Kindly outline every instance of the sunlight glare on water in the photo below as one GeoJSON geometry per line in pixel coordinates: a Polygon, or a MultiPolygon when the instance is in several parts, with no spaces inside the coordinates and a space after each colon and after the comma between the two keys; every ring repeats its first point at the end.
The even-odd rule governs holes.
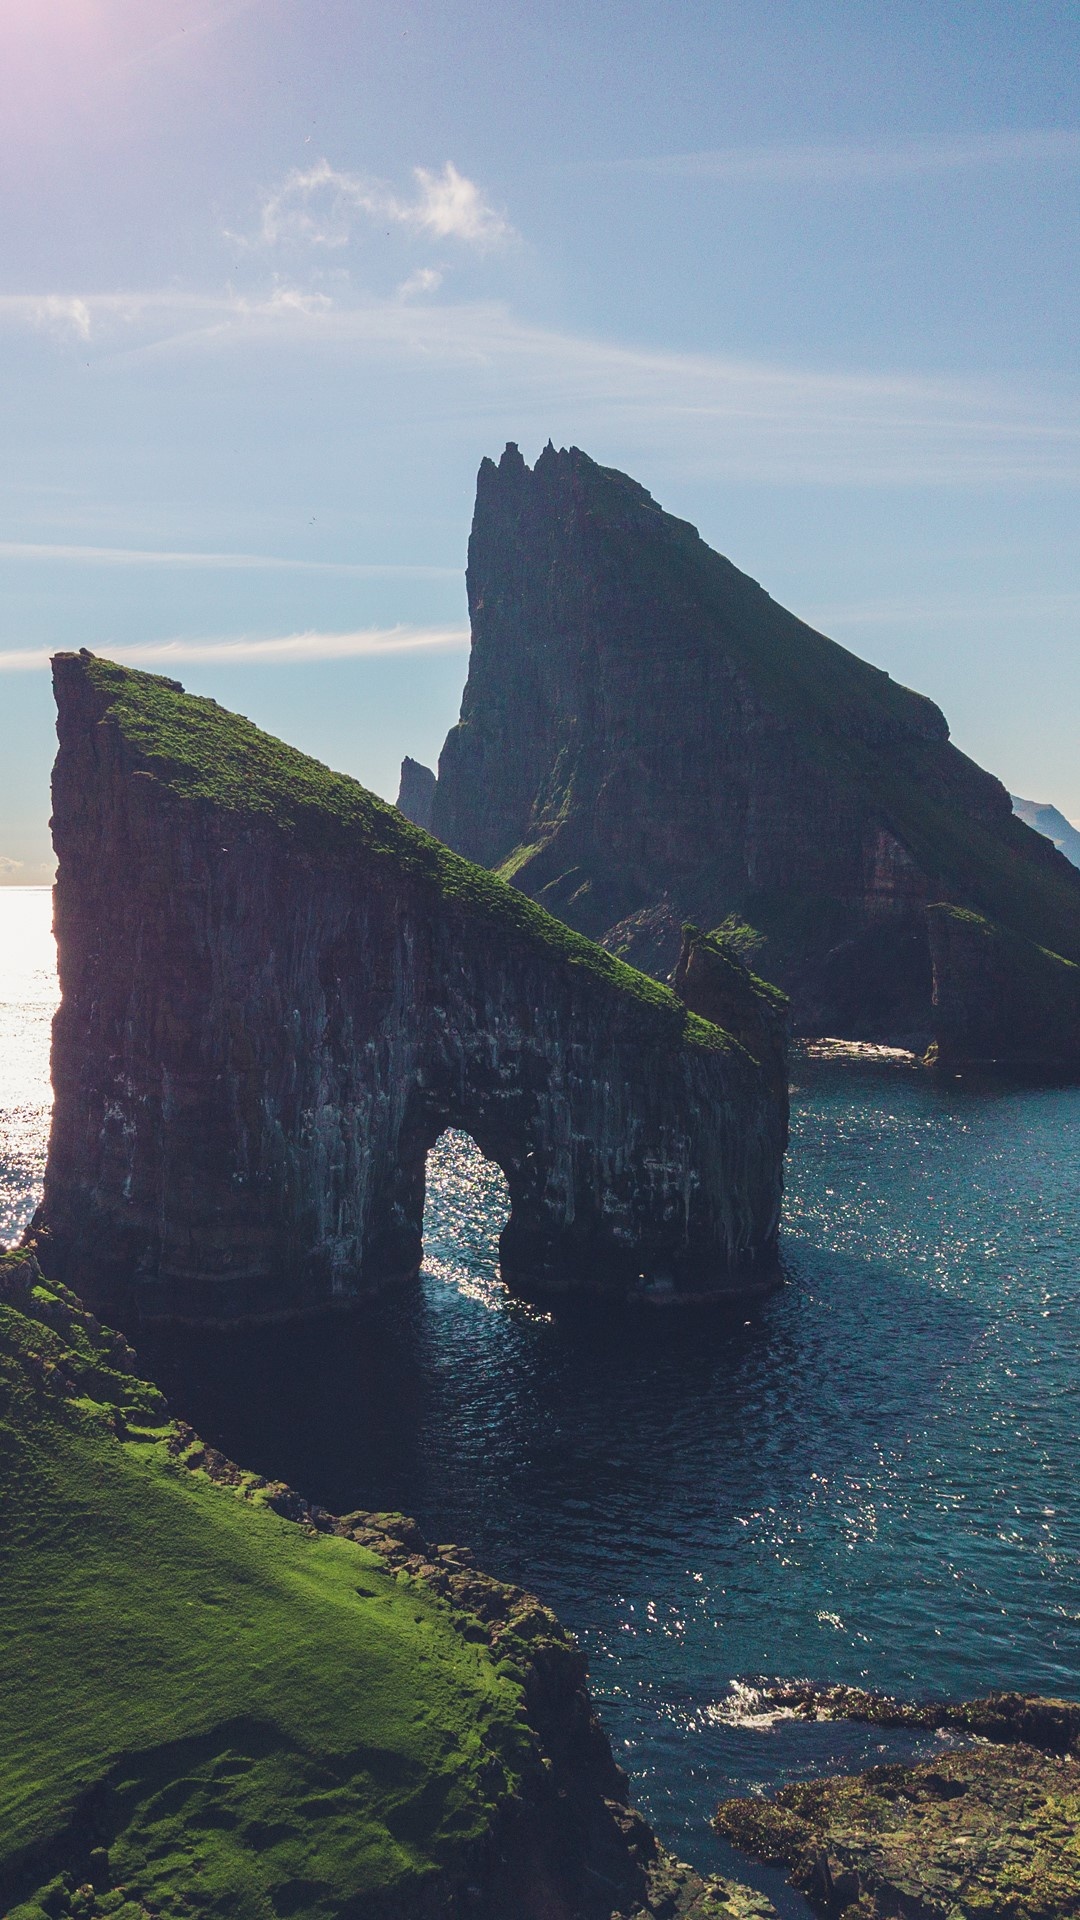
{"type": "Polygon", "coordinates": [[[49,1073],[49,1042],[52,1016],[59,998],[50,888],[0,887],[0,1244],[15,1240],[28,1220],[40,1191],[52,1097],[49,1073]]]}

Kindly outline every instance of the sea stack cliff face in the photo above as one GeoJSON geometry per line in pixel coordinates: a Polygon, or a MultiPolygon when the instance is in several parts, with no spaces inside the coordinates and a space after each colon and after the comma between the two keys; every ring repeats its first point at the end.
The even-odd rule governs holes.
{"type": "Polygon", "coordinates": [[[145,1316],[223,1323],[349,1303],[419,1266],[426,1152],[446,1127],[463,1127],[506,1173],[512,1210],[500,1244],[504,1277],[525,1292],[586,1289],[664,1299],[761,1285],[776,1240],[786,1119],[782,1031],[764,1034],[758,1052],[695,1014],[675,995],[564,928],[503,882],[455,857],[369,793],[173,683],[80,655],[56,658],[59,752],[55,770],[56,918],[62,998],[53,1038],[54,1117],[42,1204],[31,1232],[52,1273],[123,1324],[145,1316]]]}
{"type": "MultiPolygon", "coordinates": [[[[925,908],[941,901],[968,906],[1069,960],[1080,960],[1080,875],[1053,847],[1014,816],[1005,787],[955,749],[940,709],[800,622],[623,474],[599,467],[578,450],[545,450],[531,471],[514,445],[480,469],[467,573],[473,644],[460,718],[441,755],[431,828],[448,845],[494,869],[583,932],[664,979],[675,966],[685,920],[751,941],[755,969],[790,992],[798,1031],[926,1043],[934,1037],[934,974],[925,908]]],[[[1008,1057],[1009,1034],[998,1032],[995,1053],[1008,1057]]]]}
{"type": "Polygon", "coordinates": [[[399,789],[396,805],[408,820],[425,831],[430,831],[436,781],[436,777],[432,770],[407,755],[401,765],[399,789]]]}

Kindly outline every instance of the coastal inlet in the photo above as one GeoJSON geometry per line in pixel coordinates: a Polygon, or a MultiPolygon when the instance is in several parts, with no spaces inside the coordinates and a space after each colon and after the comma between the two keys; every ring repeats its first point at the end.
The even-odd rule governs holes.
{"type": "MultiPolygon", "coordinates": [[[[1080,1518],[1075,1498],[1076,1354],[1080,1315],[1079,1090],[929,1082],[896,1058],[823,1057],[794,1061],[793,1136],[782,1239],[787,1285],[752,1311],[690,1319],[547,1315],[506,1296],[494,1255],[507,1201],[500,1175],[465,1136],[446,1134],[429,1158],[422,1280],[382,1298],[356,1325],[161,1345],[140,1341],[140,1359],[200,1431],[230,1454],[337,1510],[395,1507],[416,1515],[429,1538],[468,1543],[484,1568],[539,1591],[585,1644],[604,1723],[659,1834],[698,1866],[734,1867],[710,1823],[718,1799],[818,1773],[939,1750],[941,1736],[766,1716],[742,1683],[761,1673],[841,1681],[899,1693],[970,1698],[996,1686],[1078,1697],[1080,1518]]],[[[7,891],[8,1023],[36,1038],[38,1081],[48,1081],[36,951],[48,940],[49,895],[7,891]]],[[[45,1114],[35,1141],[24,1129],[4,1166],[9,1240],[33,1210],[45,1114]]]]}

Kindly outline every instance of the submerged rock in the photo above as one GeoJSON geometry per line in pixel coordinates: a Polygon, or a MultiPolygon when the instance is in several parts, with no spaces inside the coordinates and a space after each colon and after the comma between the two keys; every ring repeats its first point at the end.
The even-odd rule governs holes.
{"type": "Polygon", "coordinates": [[[732,1033],[689,1011],[681,998],[560,924],[502,881],[458,858],[363,789],[177,685],[80,654],[55,660],[59,745],[52,796],[61,1003],[53,1037],[54,1110],[43,1198],[31,1232],[49,1270],[122,1325],[146,1316],[222,1324],[348,1304],[419,1267],[426,1153],[446,1127],[464,1128],[506,1174],[512,1212],[499,1244],[504,1277],[522,1292],[587,1291],[663,1301],[729,1294],[772,1284],[787,1120],[782,1025],[764,1026],[752,977],[739,968],[724,1006],[732,1033]]]}
{"type": "MultiPolygon", "coordinates": [[[[460,715],[440,757],[432,830],[450,846],[499,872],[572,925],[664,979],[676,965],[684,920],[754,942],[754,967],[791,994],[798,1032],[904,1044],[922,1052],[935,1036],[934,968],[925,909],[937,901],[968,907],[1062,957],[1080,963],[1080,872],[1013,813],[1005,786],[953,747],[941,710],[795,618],[624,474],[598,466],[579,450],[546,448],[531,470],[511,444],[497,465],[485,459],[479,473],[467,573],[473,644],[460,715]]],[[[992,1057],[1008,1059],[1012,1043],[1008,996],[970,1005],[971,1026],[993,1029],[992,1057]]]]}

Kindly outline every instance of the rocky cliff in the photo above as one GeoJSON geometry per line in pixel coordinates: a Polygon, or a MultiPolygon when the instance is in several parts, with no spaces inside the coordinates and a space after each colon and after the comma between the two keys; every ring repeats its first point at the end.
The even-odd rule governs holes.
{"type": "Polygon", "coordinates": [[[940,710],[799,621],[624,475],[598,466],[579,451],[546,449],[531,471],[514,445],[480,469],[467,572],[473,646],[460,717],[441,754],[432,827],[448,845],[495,869],[567,921],[660,977],[669,977],[685,920],[755,943],[755,968],[790,991],[801,1031],[925,1043],[934,1033],[932,961],[924,908],[940,900],[971,907],[1071,960],[1080,959],[1080,876],[1052,846],[1013,815],[1005,787],[955,749],[940,710]]]}
{"type": "Polygon", "coordinates": [[[946,1071],[969,1065],[991,1067],[1003,1064],[1034,1073],[1071,1076],[1080,1072],[1080,967],[970,910],[935,903],[927,911],[934,975],[934,1006],[937,1060],[946,1071]]]}
{"type": "Polygon", "coordinates": [[[407,755],[401,765],[399,789],[396,804],[399,810],[415,825],[427,832],[431,829],[436,777],[432,770],[407,755]]]}
{"type": "Polygon", "coordinates": [[[426,1152],[446,1127],[463,1127],[506,1173],[512,1210],[500,1244],[504,1277],[524,1292],[592,1289],[661,1300],[757,1287],[771,1275],[786,1134],[786,1086],[774,1056],[702,1019],[674,994],[564,927],[506,884],[451,854],[369,793],[177,685],[79,654],[56,658],[59,750],[54,777],[55,902],[62,998],[53,1038],[54,1117],[41,1207],[31,1231],[49,1270],[123,1325],[145,1315],[222,1323],[346,1304],[419,1266],[426,1152]]]}

